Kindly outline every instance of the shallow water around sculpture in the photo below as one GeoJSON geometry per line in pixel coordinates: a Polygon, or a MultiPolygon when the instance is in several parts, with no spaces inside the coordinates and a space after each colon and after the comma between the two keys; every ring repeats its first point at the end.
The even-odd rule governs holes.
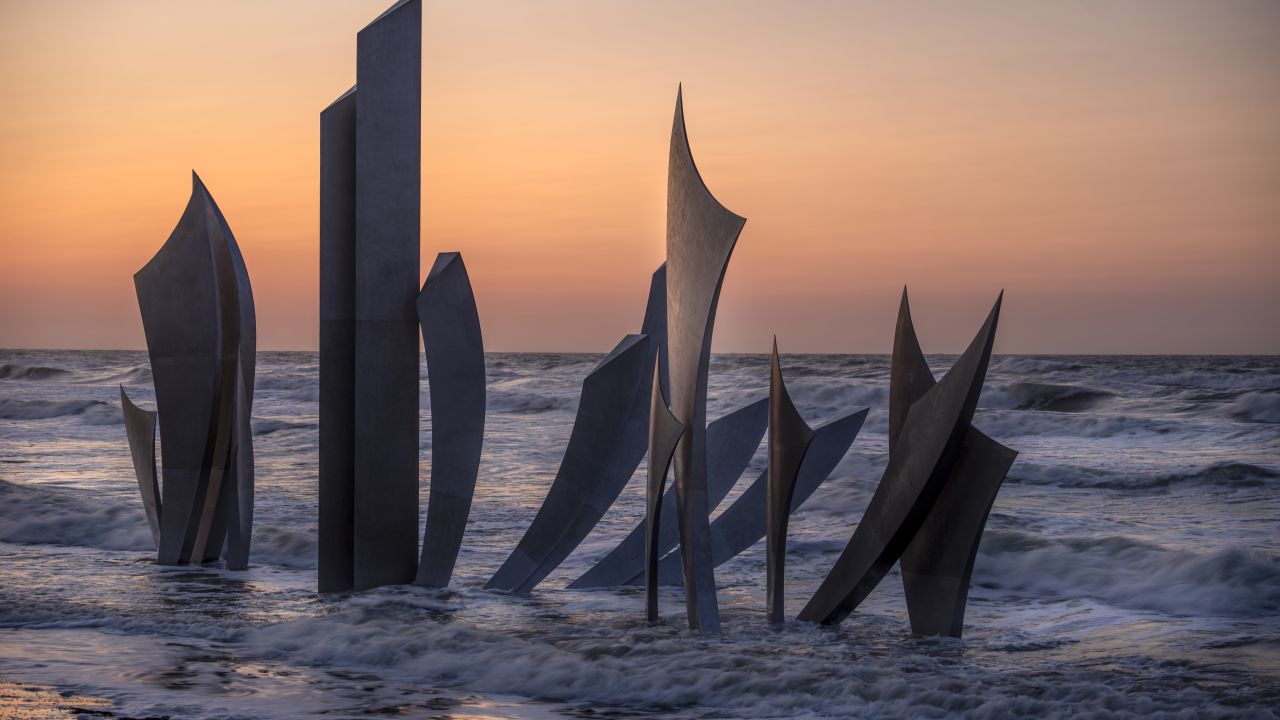
{"type": "MultiPolygon", "coordinates": [[[[643,589],[562,591],[636,525],[643,511],[643,467],[587,541],[528,598],[479,589],[519,539],[545,495],[568,437],[580,384],[596,355],[490,354],[485,448],[472,514],[450,591],[393,587],[346,597],[317,597],[315,587],[317,385],[314,353],[261,353],[253,425],[259,484],[250,570],[156,566],[124,438],[117,383],[145,408],[154,406],[144,352],[0,352],[0,682],[47,686],[107,701],[116,716],[229,717],[352,717],[397,713],[412,717],[581,717],[587,708],[628,717],[895,717],[954,714],[1048,717],[1107,711],[1116,716],[1187,712],[1198,716],[1271,717],[1280,705],[1280,357],[995,357],[974,425],[1021,453],[996,502],[976,563],[963,641],[911,637],[896,569],[837,631],[790,622],[779,634],[766,627],[763,542],[717,570],[724,634],[716,640],[689,635],[678,589],[662,590],[660,625],[645,625],[643,589]]],[[[806,421],[815,426],[865,405],[872,411],[851,452],[790,523],[786,608],[793,619],[843,548],[886,462],[888,356],[792,356],[787,357],[788,387],[806,421]]],[[[768,393],[768,357],[718,355],[712,363],[709,417],[714,418],[768,393]]],[[[423,383],[421,460],[424,496],[430,458],[430,425],[423,383]]],[[[724,507],[764,468],[763,446],[756,458],[724,507]]],[[[953,358],[930,357],[935,372],[947,369],[953,358]]]]}

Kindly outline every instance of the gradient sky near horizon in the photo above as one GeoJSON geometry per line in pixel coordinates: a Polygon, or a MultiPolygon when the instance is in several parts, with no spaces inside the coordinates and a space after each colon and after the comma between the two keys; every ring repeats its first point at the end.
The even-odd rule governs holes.
{"type": "MultiPolygon", "coordinates": [[[[677,83],[684,82],[686,121],[699,171],[721,202],[748,220],[725,280],[716,332],[717,351],[767,352],[775,332],[783,352],[885,352],[890,348],[900,288],[909,284],[918,331],[926,352],[958,352],[975,332],[999,289],[1007,291],[997,350],[1008,353],[1280,353],[1280,3],[1261,1],[903,2],[425,2],[424,11],[423,273],[439,251],[462,250],[474,283],[488,350],[605,350],[639,326],[649,274],[663,260],[667,148],[677,83]]],[[[185,206],[194,167],[226,213],[251,271],[263,349],[314,349],[317,343],[318,112],[354,82],[355,34],[391,1],[2,0],[0,15],[0,347],[143,348],[144,342],[131,277],[163,243],[185,206]]]]}

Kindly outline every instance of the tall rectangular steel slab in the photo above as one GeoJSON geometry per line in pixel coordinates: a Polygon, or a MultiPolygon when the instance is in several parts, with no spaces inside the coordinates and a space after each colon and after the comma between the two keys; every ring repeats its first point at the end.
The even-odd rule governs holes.
{"type": "Polygon", "coordinates": [[[348,590],[353,587],[354,507],[354,357],[355,345],[354,326],[355,296],[356,88],[352,88],[320,114],[320,224],[319,495],[318,589],[321,593],[348,590]]]}
{"type": "Polygon", "coordinates": [[[420,281],[420,226],[421,0],[405,0],[392,7],[357,35],[355,244],[354,383],[354,586],[358,589],[413,582],[417,569],[418,495],[419,342],[415,304],[420,281]]]}

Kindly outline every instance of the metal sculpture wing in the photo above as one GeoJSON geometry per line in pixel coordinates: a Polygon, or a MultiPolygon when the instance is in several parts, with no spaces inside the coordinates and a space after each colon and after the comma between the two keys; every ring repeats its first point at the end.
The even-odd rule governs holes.
{"type": "MultiPolygon", "coordinates": [[[[768,474],[767,468],[729,507],[719,514],[710,527],[713,564],[718,567],[752,546],[766,535],[767,525],[766,513],[768,474]]],[[[800,468],[789,509],[793,514],[830,475],[847,452],[865,421],[869,410],[863,409],[817,428],[800,468]]],[[[679,551],[664,556],[659,565],[658,580],[660,585],[679,586],[682,582],[682,571],[679,551]]],[[[628,581],[627,585],[638,585],[641,579],[637,577],[628,581]]]]}
{"type": "Polygon", "coordinates": [[[814,432],[803,419],[791,399],[784,383],[775,336],[772,353],[771,364],[769,438],[768,447],[766,521],[766,600],[768,621],[773,625],[782,625],[784,621],[785,558],[788,522],[796,483],[804,459],[814,437],[814,432]]]}
{"type": "Polygon", "coordinates": [[[911,543],[937,498],[950,467],[959,452],[977,403],[988,365],[1000,307],[999,298],[974,340],[944,377],[911,405],[899,432],[884,475],[850,541],[820,587],[799,615],[800,620],[837,625],[871,592],[911,543]]]}
{"type": "Polygon", "coordinates": [[[660,382],[660,356],[656,360],[652,388],[649,437],[649,461],[647,470],[645,531],[644,538],[644,572],[646,591],[646,617],[649,622],[656,622],[658,618],[657,576],[658,550],[662,514],[664,509],[666,479],[676,446],[685,429],[670,411],[660,382]]]}
{"type": "Polygon", "coordinates": [[[121,384],[120,389],[121,402],[127,437],[130,448],[132,460],[144,509],[155,545],[158,550],[160,539],[160,489],[156,466],[155,451],[156,413],[140,408],[131,402],[121,384]]]}
{"type": "MultiPolygon", "coordinates": [[[[709,505],[717,506],[736,484],[749,464],[766,431],[768,414],[768,399],[764,398],[730,413],[710,423],[707,428],[709,505]]],[[[567,587],[573,589],[619,586],[643,575],[646,552],[646,537],[649,513],[612,551],[567,587]]],[[[652,551],[660,558],[680,544],[675,520],[676,500],[674,491],[669,488],[662,493],[660,506],[656,510],[657,515],[663,518],[658,527],[652,551]]],[[[669,457],[674,448],[674,443],[669,450],[658,450],[658,457],[665,453],[669,457]]],[[[663,398],[662,412],[670,414],[663,398]]],[[[650,457],[654,457],[654,448],[650,445],[650,457]]],[[[651,443],[655,436],[650,428],[651,443]]],[[[659,448],[665,448],[665,443],[659,443],[659,448]]]]}
{"type": "Polygon", "coordinates": [[[430,587],[448,586],[466,527],[479,468],[483,440],[486,400],[484,352],[479,318],[469,278],[462,257],[457,253],[440,253],[423,287],[417,303],[428,370],[431,416],[431,483],[426,526],[415,584],[430,587]]]}
{"type": "MultiPolygon", "coordinates": [[[[961,636],[971,574],[985,523],[999,489],[1017,454],[970,425],[934,505],[901,557],[902,578],[912,629],[916,634],[961,636]]],[[[918,342],[911,318],[907,294],[904,287],[895,337],[890,386],[889,447],[893,454],[909,407],[935,384],[918,342]]]]}
{"type": "Polygon", "coordinates": [[[679,534],[681,542],[689,627],[697,632],[718,633],[720,624],[710,544],[706,424],[707,381],[711,341],[719,295],[729,260],[746,220],[723,207],[706,188],[694,164],[685,127],[681,89],[677,97],[669,154],[666,245],[667,253],[667,309],[671,412],[686,430],[676,445],[674,459],[679,534]]]}
{"type": "Polygon", "coordinates": [[[573,429],[558,472],[538,513],[515,549],[484,587],[526,594],[554,570],[592,530],[632,476],[645,452],[644,428],[648,420],[648,402],[645,379],[653,374],[653,349],[647,334],[628,335],[585,378],[573,429]]]}

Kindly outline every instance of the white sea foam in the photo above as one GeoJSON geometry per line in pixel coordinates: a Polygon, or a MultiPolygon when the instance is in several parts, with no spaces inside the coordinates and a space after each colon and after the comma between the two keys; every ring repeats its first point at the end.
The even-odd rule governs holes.
{"type": "Polygon", "coordinates": [[[136,505],[120,503],[68,488],[22,485],[0,479],[0,541],[23,544],[75,545],[120,550],[145,550],[152,547],[152,541],[140,500],[136,505]]]}
{"type": "Polygon", "coordinates": [[[1228,411],[1232,416],[1245,420],[1264,423],[1280,423],[1280,393],[1272,392],[1249,392],[1241,395],[1228,405],[1228,411]]]}
{"type": "Polygon", "coordinates": [[[1155,611],[1177,616],[1229,616],[1249,618],[1270,616],[1280,612],[1280,556],[1242,547],[1229,547],[1211,551],[1173,550],[1124,536],[1046,538],[1022,532],[990,530],[983,537],[980,559],[976,566],[974,582],[992,588],[1029,594],[1038,598],[1091,598],[1124,608],[1155,611]]]}

